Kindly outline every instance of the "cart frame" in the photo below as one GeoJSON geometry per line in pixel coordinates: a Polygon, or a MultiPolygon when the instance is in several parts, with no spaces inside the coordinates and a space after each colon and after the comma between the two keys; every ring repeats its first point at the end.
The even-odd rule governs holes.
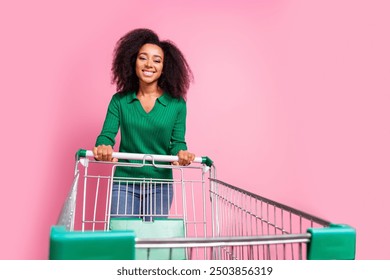
{"type": "MultiPolygon", "coordinates": [[[[56,225],[52,227],[50,234],[50,248],[49,259],[137,259],[137,252],[143,251],[148,258],[153,255],[154,251],[164,251],[166,259],[175,259],[178,253],[184,252],[184,259],[333,259],[355,259],[356,229],[344,224],[335,224],[286,205],[247,191],[216,179],[216,171],[212,161],[207,157],[200,157],[195,160],[199,163],[202,174],[201,182],[204,188],[205,181],[209,180],[209,197],[210,205],[207,211],[203,209],[203,235],[187,235],[185,223],[183,236],[156,237],[158,238],[137,236],[134,231],[126,229],[110,230],[110,222],[109,205],[105,207],[105,215],[103,228],[95,226],[98,222],[95,215],[92,222],[93,227],[85,228],[83,223],[87,220],[83,213],[81,230],[75,230],[76,207],[78,186],[82,178],[86,184],[87,175],[80,175],[79,165],[88,166],[92,151],[80,150],[76,154],[76,163],[73,183],[56,225]],[[206,227],[205,216],[209,215],[207,225],[211,224],[211,229],[206,227]]],[[[140,166],[149,165],[159,168],[157,161],[174,162],[178,157],[167,156],[115,153],[114,157],[141,160],[140,166]]],[[[195,167],[175,167],[182,172],[195,167]]],[[[183,212],[183,218],[186,222],[187,214],[183,212]]],[[[182,185],[186,182],[181,177],[182,185]]],[[[187,207],[184,200],[183,205],[187,207]]],[[[101,180],[104,176],[96,180],[101,180]]]]}

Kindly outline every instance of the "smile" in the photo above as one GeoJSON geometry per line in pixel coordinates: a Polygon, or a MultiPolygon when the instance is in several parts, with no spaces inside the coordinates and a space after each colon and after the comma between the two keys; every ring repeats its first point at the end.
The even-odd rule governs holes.
{"type": "Polygon", "coordinates": [[[146,70],[142,71],[144,75],[149,77],[153,75],[155,73],[151,71],[144,71],[146,70]]]}

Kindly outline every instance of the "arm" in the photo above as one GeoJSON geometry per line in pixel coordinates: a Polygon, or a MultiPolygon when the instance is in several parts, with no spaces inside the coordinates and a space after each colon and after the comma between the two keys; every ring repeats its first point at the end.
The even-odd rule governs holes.
{"type": "Polygon", "coordinates": [[[187,113],[186,104],[183,100],[183,105],[177,116],[175,124],[172,133],[170,148],[171,155],[176,155],[179,157],[179,161],[172,164],[176,165],[188,165],[195,159],[195,155],[187,151],[187,145],[185,140],[186,122],[186,115],[187,113]]]}
{"type": "Polygon", "coordinates": [[[115,144],[115,138],[118,132],[120,124],[120,119],[119,102],[118,98],[114,95],[111,100],[108,108],[106,116],[101,133],[97,138],[95,146],[93,150],[96,161],[97,160],[118,161],[112,158],[113,147],[115,144]]]}

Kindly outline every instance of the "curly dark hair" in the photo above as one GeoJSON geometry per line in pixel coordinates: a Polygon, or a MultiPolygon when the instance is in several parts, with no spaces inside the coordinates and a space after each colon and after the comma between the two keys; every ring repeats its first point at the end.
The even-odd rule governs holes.
{"type": "Polygon", "coordinates": [[[164,53],[163,72],[158,81],[158,85],[166,92],[175,98],[185,98],[191,81],[193,80],[193,74],[184,56],[174,43],[168,40],[161,41],[156,33],[149,29],[135,29],[124,35],[117,43],[114,52],[114,56],[112,66],[112,83],[116,84],[118,92],[122,93],[138,91],[139,87],[139,80],[135,71],[135,65],[139,50],[143,45],[148,43],[157,45],[162,49],[164,53]]]}

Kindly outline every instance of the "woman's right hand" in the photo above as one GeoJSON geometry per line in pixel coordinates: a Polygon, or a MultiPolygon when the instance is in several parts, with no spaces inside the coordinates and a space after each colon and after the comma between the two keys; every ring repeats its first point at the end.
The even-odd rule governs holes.
{"type": "Polygon", "coordinates": [[[94,158],[99,161],[106,161],[117,162],[118,160],[119,159],[115,158],[112,157],[113,149],[111,145],[100,145],[96,147],[95,146],[93,150],[94,158]]]}

